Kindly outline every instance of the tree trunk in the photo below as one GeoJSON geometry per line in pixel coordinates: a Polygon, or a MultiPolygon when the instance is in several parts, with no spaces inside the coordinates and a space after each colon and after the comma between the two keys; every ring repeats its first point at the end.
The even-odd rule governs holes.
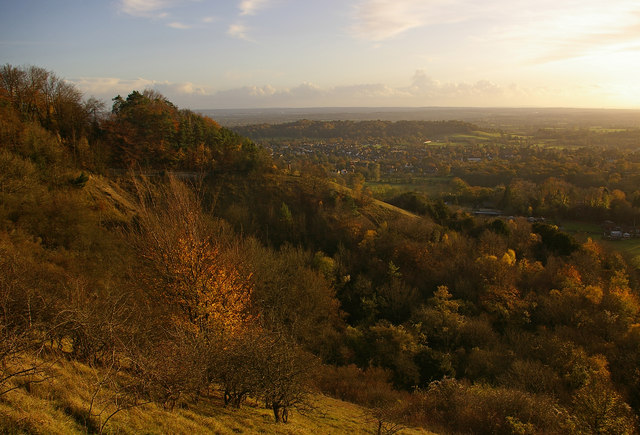
{"type": "Polygon", "coordinates": [[[280,406],[278,403],[274,402],[272,404],[273,413],[274,413],[275,422],[278,423],[280,422],[280,414],[279,409],[280,411],[280,406]]]}

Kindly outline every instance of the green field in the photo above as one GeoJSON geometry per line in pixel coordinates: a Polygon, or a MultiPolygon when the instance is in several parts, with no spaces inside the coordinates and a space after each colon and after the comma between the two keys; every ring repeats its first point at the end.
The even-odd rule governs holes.
{"type": "Polygon", "coordinates": [[[607,240],[602,237],[602,230],[599,225],[588,223],[573,221],[568,221],[561,224],[561,229],[575,237],[578,241],[583,242],[589,237],[593,240],[598,242],[607,247],[629,255],[631,258],[640,255],[640,238],[635,238],[624,240],[607,240]]]}
{"type": "Polygon", "coordinates": [[[473,131],[475,132],[467,133],[453,134],[448,136],[449,144],[452,145],[466,145],[473,141],[481,143],[496,139],[500,137],[500,133],[496,133],[479,131],[473,131]]]}
{"type": "Polygon", "coordinates": [[[608,128],[600,126],[591,126],[590,128],[589,126],[589,131],[600,133],[611,133],[628,131],[628,129],[626,128],[608,128]]]}
{"type": "Polygon", "coordinates": [[[606,240],[599,240],[604,245],[621,252],[627,254],[632,258],[640,255],[640,238],[632,238],[632,239],[616,241],[606,240]]]}
{"type": "Polygon", "coordinates": [[[423,178],[414,177],[412,182],[400,182],[396,183],[389,180],[383,180],[379,182],[367,182],[365,185],[372,193],[374,197],[383,200],[388,199],[403,193],[414,191],[422,193],[428,196],[434,196],[451,190],[450,183],[450,177],[421,177],[423,178]]]}

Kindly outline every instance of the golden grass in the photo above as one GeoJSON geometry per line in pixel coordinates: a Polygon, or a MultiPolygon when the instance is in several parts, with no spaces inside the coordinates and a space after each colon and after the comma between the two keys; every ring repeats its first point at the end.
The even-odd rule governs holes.
{"type": "MultiPolygon", "coordinates": [[[[291,411],[288,424],[275,424],[271,409],[265,409],[260,402],[250,400],[239,409],[225,408],[220,397],[215,395],[195,402],[186,402],[171,411],[152,403],[122,411],[113,416],[104,427],[104,433],[115,434],[265,434],[309,435],[358,434],[376,433],[376,422],[369,417],[365,408],[321,395],[312,396],[310,409],[304,412],[291,411]]],[[[106,400],[113,392],[106,388],[100,388],[94,413],[106,405],[106,409],[101,418],[95,415],[88,420],[90,401],[98,383],[106,374],[105,370],[97,370],[76,362],[60,360],[49,366],[50,379],[29,387],[25,385],[0,397],[0,433],[17,434],[80,434],[97,431],[106,416],[115,409],[112,403],[106,400]]],[[[425,430],[406,428],[399,433],[407,435],[431,433],[425,430]]]]}

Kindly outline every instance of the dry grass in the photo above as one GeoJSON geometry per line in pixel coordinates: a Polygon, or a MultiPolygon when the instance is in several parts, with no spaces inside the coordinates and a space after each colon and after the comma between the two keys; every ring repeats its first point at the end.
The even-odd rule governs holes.
{"type": "MultiPolygon", "coordinates": [[[[241,409],[225,408],[220,397],[214,396],[195,402],[184,403],[170,411],[152,403],[121,411],[114,415],[104,427],[104,433],[119,434],[301,434],[317,435],[376,433],[376,422],[369,418],[366,408],[320,395],[314,396],[309,410],[304,412],[292,411],[287,424],[275,424],[271,410],[256,401],[248,401],[241,409]]],[[[97,394],[92,418],[88,418],[91,398],[100,380],[105,378],[106,373],[75,362],[60,360],[50,365],[49,372],[53,376],[45,382],[29,385],[22,380],[24,386],[0,397],[0,433],[17,434],[72,434],[95,433],[106,416],[115,409],[113,403],[108,400],[114,393],[106,387],[100,388],[97,394]],[[95,415],[102,407],[107,407],[101,417],[95,415]]],[[[404,429],[400,434],[429,434],[423,429],[404,429]]]]}

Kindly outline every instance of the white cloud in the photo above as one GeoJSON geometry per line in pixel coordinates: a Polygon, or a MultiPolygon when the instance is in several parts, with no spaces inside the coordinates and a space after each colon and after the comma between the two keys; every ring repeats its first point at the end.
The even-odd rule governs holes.
{"type": "Polygon", "coordinates": [[[240,13],[242,15],[251,15],[255,14],[258,10],[263,9],[269,6],[273,2],[270,0],[242,0],[239,5],[240,13]]]}
{"type": "Polygon", "coordinates": [[[419,0],[360,0],[352,9],[354,22],[351,31],[357,38],[375,41],[381,41],[395,37],[411,29],[431,24],[462,21],[477,9],[472,2],[461,0],[433,0],[429,1],[419,0]]]}
{"type": "Polygon", "coordinates": [[[471,82],[439,81],[428,76],[424,71],[417,70],[406,86],[390,86],[382,83],[360,84],[332,87],[323,87],[307,82],[291,87],[278,87],[270,85],[248,86],[223,90],[215,90],[189,82],[156,81],[143,78],[124,80],[116,78],[82,78],[70,81],[86,94],[108,101],[118,94],[124,97],[134,90],[155,89],[180,107],[197,109],[220,108],[314,107],[338,107],[343,106],[380,107],[471,106],[484,107],[533,105],[554,106],[561,96],[563,106],[584,106],[593,96],[606,96],[611,90],[592,88],[587,89],[577,84],[573,87],[564,86],[560,89],[540,87],[523,87],[514,83],[500,84],[485,80],[471,82]]]}
{"type": "Polygon", "coordinates": [[[223,108],[277,107],[380,106],[489,106],[522,105],[521,97],[527,92],[533,94],[541,92],[537,90],[525,90],[513,84],[500,85],[487,80],[482,80],[470,83],[464,82],[441,82],[428,77],[424,71],[416,71],[409,85],[404,87],[395,87],[380,83],[360,84],[332,87],[321,87],[311,83],[304,83],[296,87],[249,86],[221,91],[201,96],[195,104],[198,108],[218,107],[223,108]]]}
{"type": "Polygon", "coordinates": [[[119,6],[121,11],[132,16],[151,17],[164,17],[168,14],[159,12],[160,11],[176,6],[184,2],[184,0],[120,0],[119,6]]]}
{"type": "MultiPolygon", "coordinates": [[[[238,6],[240,10],[240,16],[255,15],[258,11],[270,7],[275,0],[241,0],[238,6]]],[[[253,41],[248,32],[248,27],[242,22],[237,22],[230,25],[227,31],[227,34],[232,37],[249,41],[253,41]]]]}
{"type": "Polygon", "coordinates": [[[117,78],[101,77],[84,77],[82,78],[69,80],[81,90],[86,95],[92,95],[103,98],[112,98],[119,94],[126,95],[136,89],[141,90],[154,86],[155,81],[142,78],[127,80],[117,78]]]}
{"type": "Polygon", "coordinates": [[[520,94],[519,88],[512,85],[507,86],[503,86],[487,80],[479,80],[475,82],[443,82],[430,78],[423,70],[417,70],[414,75],[410,86],[406,88],[402,88],[406,93],[407,99],[411,100],[432,101],[426,105],[482,105],[487,106],[504,105],[507,100],[511,99],[520,94]]]}
{"type": "MultiPolygon", "coordinates": [[[[132,16],[164,20],[169,19],[173,16],[168,10],[174,9],[182,6],[186,6],[200,1],[201,0],[119,0],[119,7],[122,12],[132,16]]],[[[166,24],[169,27],[177,29],[189,29],[193,27],[193,24],[188,24],[182,21],[173,21],[166,24]]],[[[213,17],[204,17],[198,22],[205,23],[209,23],[213,21],[213,17]]]]}
{"type": "Polygon", "coordinates": [[[142,78],[132,79],[123,79],[108,77],[85,77],[77,79],[68,80],[87,96],[94,96],[103,100],[109,101],[117,95],[125,96],[136,90],[141,91],[145,89],[153,89],[161,93],[171,100],[182,100],[186,97],[192,97],[202,95],[207,95],[212,93],[205,88],[194,84],[190,82],[182,82],[178,83],[165,81],[159,81],[142,78]]]}
{"type": "Polygon", "coordinates": [[[227,31],[227,34],[232,37],[249,41],[252,41],[248,34],[248,30],[249,30],[247,26],[241,23],[235,23],[230,25],[227,31]]]}
{"type": "Polygon", "coordinates": [[[510,18],[496,24],[483,35],[478,35],[478,40],[491,44],[498,44],[501,49],[505,49],[515,54],[514,59],[536,63],[546,63],[595,54],[603,50],[608,51],[621,50],[628,51],[631,47],[640,43],[640,6],[636,0],[612,0],[605,2],[598,0],[567,0],[560,2],[553,0],[538,0],[538,5],[535,9],[529,8],[509,8],[505,14],[510,18]]]}
{"type": "Polygon", "coordinates": [[[153,85],[153,88],[157,90],[161,93],[168,97],[179,97],[189,95],[187,96],[206,95],[210,92],[204,87],[198,86],[190,82],[173,83],[171,82],[158,82],[153,85]]]}
{"type": "Polygon", "coordinates": [[[180,22],[171,22],[167,24],[167,26],[176,29],[189,29],[193,26],[180,22]]]}
{"type": "Polygon", "coordinates": [[[471,0],[359,0],[352,8],[352,24],[350,29],[353,37],[378,43],[402,35],[411,30],[426,27],[442,30],[442,25],[465,22],[465,27],[451,30],[453,38],[460,37],[459,32],[465,32],[465,39],[460,39],[460,44],[484,43],[487,50],[494,50],[499,47],[505,49],[516,59],[533,61],[537,63],[566,59],[591,54],[599,49],[617,50],[640,44],[640,6],[636,0],[610,0],[606,2],[599,0],[537,0],[534,6],[530,0],[486,0],[482,2],[471,0]]]}

